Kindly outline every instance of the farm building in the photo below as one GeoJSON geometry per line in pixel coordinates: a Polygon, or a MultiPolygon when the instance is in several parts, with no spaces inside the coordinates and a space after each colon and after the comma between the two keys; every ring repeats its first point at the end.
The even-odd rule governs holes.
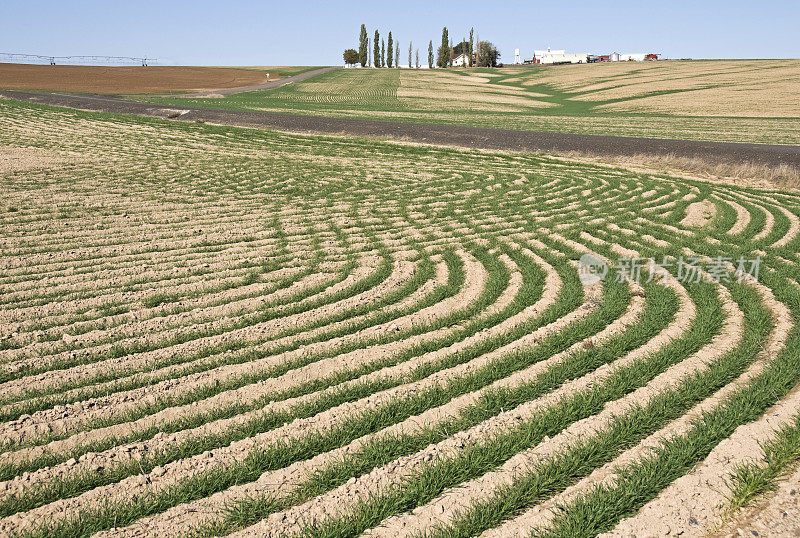
{"type": "Polygon", "coordinates": [[[597,55],[585,53],[566,53],[565,50],[552,50],[549,48],[546,50],[535,50],[533,58],[526,58],[523,63],[530,64],[571,64],[628,61],[637,61],[658,60],[660,55],[651,53],[620,53],[616,52],[606,55],[597,55]]]}
{"type": "Polygon", "coordinates": [[[642,53],[625,53],[621,54],[616,52],[611,54],[611,61],[644,61],[648,54],[642,53]]]}
{"type": "Polygon", "coordinates": [[[588,53],[566,53],[565,50],[552,50],[548,48],[547,50],[535,50],[532,63],[539,64],[564,64],[568,63],[575,64],[588,62],[588,53]]]}
{"type": "Polygon", "coordinates": [[[452,64],[454,66],[466,66],[470,64],[469,59],[467,54],[462,53],[454,58],[453,57],[452,64]]]}

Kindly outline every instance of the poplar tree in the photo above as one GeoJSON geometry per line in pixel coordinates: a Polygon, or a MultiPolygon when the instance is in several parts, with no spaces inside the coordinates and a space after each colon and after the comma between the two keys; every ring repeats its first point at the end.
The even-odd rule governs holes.
{"type": "Polygon", "coordinates": [[[380,67],[385,67],[386,65],[385,44],[385,40],[381,40],[381,46],[380,63],[380,67]]]}
{"type": "Polygon", "coordinates": [[[392,35],[391,30],[388,34],[386,45],[389,51],[389,53],[386,59],[386,67],[391,68],[393,67],[393,60],[394,44],[392,35]]]}
{"type": "Polygon", "coordinates": [[[473,55],[474,49],[473,45],[474,41],[473,37],[474,33],[474,28],[471,28],[469,36],[469,44],[468,59],[470,67],[473,65],[473,55]]]}
{"type": "Polygon", "coordinates": [[[395,60],[394,62],[395,68],[399,68],[399,57],[400,53],[399,42],[396,42],[395,49],[395,60]]]}
{"type": "Polygon", "coordinates": [[[366,28],[364,24],[362,24],[361,27],[359,39],[359,61],[362,67],[365,67],[368,63],[368,37],[366,28]]]}
{"type": "Polygon", "coordinates": [[[416,69],[418,69],[420,68],[419,57],[419,49],[416,49],[415,53],[416,55],[416,60],[415,65],[416,69]]]}
{"type": "Polygon", "coordinates": [[[411,42],[409,43],[408,54],[408,65],[409,69],[412,68],[412,47],[413,43],[411,42]]]}
{"type": "Polygon", "coordinates": [[[433,40],[429,41],[428,54],[428,61],[429,69],[433,68],[434,57],[432,41],[433,40]]]}
{"type": "Polygon", "coordinates": [[[373,67],[380,67],[380,40],[379,31],[376,29],[374,33],[373,44],[373,67]]]}
{"type": "Polygon", "coordinates": [[[438,50],[437,65],[441,68],[447,67],[451,60],[450,55],[450,49],[451,51],[448,29],[444,26],[442,34],[442,41],[441,45],[438,50]]]}
{"type": "Polygon", "coordinates": [[[449,41],[448,54],[448,61],[449,67],[452,67],[453,63],[453,44],[452,37],[449,41]]]}

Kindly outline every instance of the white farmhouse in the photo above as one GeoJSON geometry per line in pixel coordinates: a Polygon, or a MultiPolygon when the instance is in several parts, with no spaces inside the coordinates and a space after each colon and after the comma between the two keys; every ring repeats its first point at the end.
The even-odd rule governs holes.
{"type": "Polygon", "coordinates": [[[458,57],[453,58],[452,63],[453,66],[468,66],[469,64],[469,59],[467,54],[461,54],[457,56],[458,57]]]}

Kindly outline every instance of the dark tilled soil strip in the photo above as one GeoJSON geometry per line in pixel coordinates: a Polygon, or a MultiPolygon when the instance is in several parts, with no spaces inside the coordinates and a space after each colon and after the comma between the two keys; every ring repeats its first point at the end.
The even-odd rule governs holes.
{"type": "Polygon", "coordinates": [[[361,136],[374,136],[433,144],[497,150],[559,152],[577,151],[600,155],[671,155],[680,157],[705,159],[716,162],[741,163],[747,162],[773,166],[786,165],[800,168],[800,146],[620,137],[613,136],[509,130],[464,126],[389,122],[350,118],[339,118],[204,108],[170,107],[101,96],[0,91],[0,96],[35,103],[94,111],[162,117],[174,116],[178,109],[182,112],[175,121],[201,121],[229,125],[315,133],[331,133],[361,136]]]}

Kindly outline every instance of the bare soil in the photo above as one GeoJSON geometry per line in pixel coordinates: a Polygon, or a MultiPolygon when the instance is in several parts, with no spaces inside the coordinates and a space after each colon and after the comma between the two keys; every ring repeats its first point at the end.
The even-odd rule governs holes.
{"type": "MultiPolygon", "coordinates": [[[[145,94],[165,92],[198,92],[255,85],[263,83],[267,80],[265,72],[245,69],[180,66],[128,66],[118,67],[63,65],[36,65],[0,63],[0,88],[62,92],[77,92],[111,94],[145,94]]],[[[269,80],[277,78],[273,73],[269,80]]]]}

